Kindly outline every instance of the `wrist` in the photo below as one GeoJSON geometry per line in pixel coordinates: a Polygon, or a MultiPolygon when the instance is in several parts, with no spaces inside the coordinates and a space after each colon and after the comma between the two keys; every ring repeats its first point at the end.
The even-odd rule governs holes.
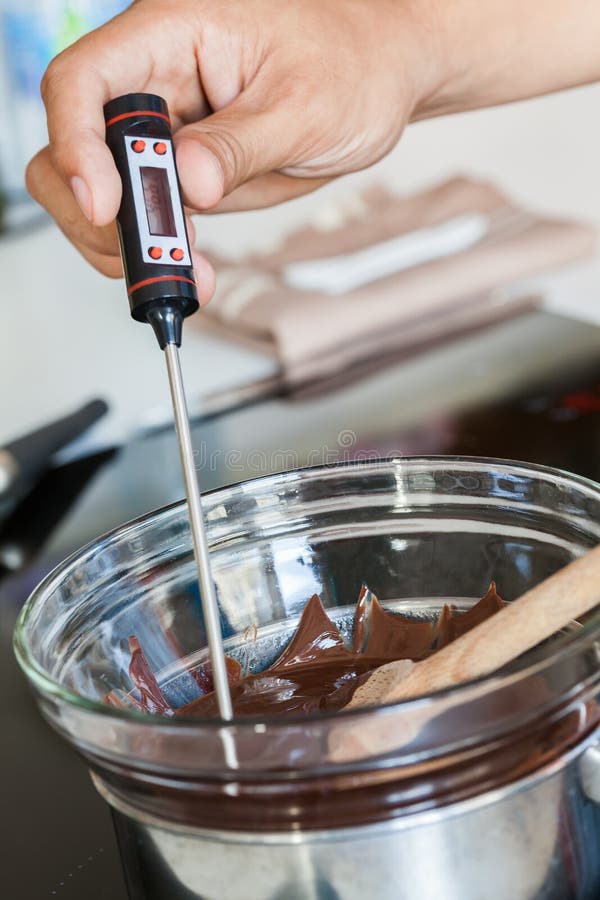
{"type": "Polygon", "coordinates": [[[482,3],[478,0],[456,0],[450,4],[445,0],[411,0],[414,20],[419,22],[425,52],[431,55],[429,78],[415,104],[412,121],[464,111],[513,99],[504,95],[506,91],[518,91],[520,79],[510,62],[511,50],[519,41],[519,18],[516,0],[492,0],[488,3],[482,3]]]}
{"type": "MultiPolygon", "coordinates": [[[[396,76],[401,72],[398,84],[400,103],[407,113],[407,123],[438,114],[442,111],[440,107],[447,102],[448,88],[458,74],[453,68],[453,59],[448,47],[451,43],[448,20],[447,0],[382,0],[381,6],[387,11],[383,27],[378,27],[383,39],[382,53],[386,48],[388,53],[383,55],[385,63],[396,76]]],[[[368,4],[372,12],[372,0],[368,0],[368,4]]]]}

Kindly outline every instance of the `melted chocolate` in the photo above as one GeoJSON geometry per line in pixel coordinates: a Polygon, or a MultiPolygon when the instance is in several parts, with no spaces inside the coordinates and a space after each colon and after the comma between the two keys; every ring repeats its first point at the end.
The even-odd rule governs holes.
{"type": "MultiPolygon", "coordinates": [[[[229,656],[226,660],[235,716],[256,716],[338,710],[348,703],[357,687],[377,667],[394,660],[403,659],[422,660],[493,614],[503,606],[493,583],[484,597],[468,611],[461,614],[449,605],[445,605],[435,626],[428,622],[412,620],[385,610],[366,586],[361,591],[355,610],[352,648],[347,647],[338,629],[328,616],[318,596],[314,595],[306,605],[293,638],[275,662],[264,671],[242,677],[240,664],[229,656]]],[[[203,692],[199,698],[176,710],[169,706],[136,638],[132,637],[129,642],[132,653],[129,674],[139,696],[132,698],[137,707],[153,714],[216,717],[218,712],[210,664],[206,663],[191,672],[203,692]]],[[[115,705],[123,705],[112,692],[105,700],[115,705]]]]}
{"type": "Polygon", "coordinates": [[[129,647],[132,655],[129,666],[129,674],[132,681],[136,686],[140,695],[138,703],[140,708],[147,712],[172,716],[174,713],[164,697],[153,672],[142,651],[138,639],[133,635],[129,640],[129,647]]]}
{"type": "Polygon", "coordinates": [[[440,649],[487,619],[502,608],[503,602],[496,592],[496,584],[492,582],[487,592],[481,600],[470,609],[460,615],[456,615],[448,605],[444,606],[436,627],[435,642],[435,650],[440,649]]]}
{"type": "MultiPolygon", "coordinates": [[[[120,769],[102,769],[102,778],[117,794],[134,795],[136,808],[149,816],[190,827],[274,832],[358,826],[390,820],[406,813],[441,807],[497,789],[560,759],[598,726],[600,713],[597,701],[590,698],[590,686],[596,670],[593,658],[585,664],[580,685],[561,700],[561,685],[566,674],[572,679],[573,661],[565,657],[555,683],[535,673],[433,717],[406,747],[412,761],[408,766],[404,748],[390,766],[381,766],[379,757],[348,772],[329,767],[314,769],[315,760],[323,760],[323,731],[291,723],[289,728],[269,730],[268,737],[251,728],[238,730],[236,741],[242,757],[260,762],[241,773],[230,773],[236,784],[232,792],[230,779],[206,775],[217,765],[228,771],[222,748],[215,743],[198,748],[199,771],[193,778],[139,779],[120,769]],[[472,733],[472,740],[450,751],[447,742],[455,734],[472,733]],[[434,745],[438,734],[444,755],[420,755],[421,748],[434,745]],[[498,716],[505,725],[507,710],[512,725],[499,731],[489,731],[498,716]]],[[[310,600],[293,639],[268,671],[243,679],[239,664],[229,659],[228,670],[237,692],[265,686],[267,677],[289,680],[292,692],[306,689],[305,669],[315,667],[316,696],[335,696],[334,676],[349,663],[370,665],[374,656],[389,658],[389,654],[427,655],[495,612],[502,604],[493,589],[464,615],[446,606],[433,627],[421,622],[409,622],[382,609],[368,590],[362,590],[355,614],[355,629],[351,648],[346,646],[316,597],[310,600]]],[[[167,714],[168,706],[136,640],[132,642],[131,678],[137,688],[131,693],[112,691],[106,702],[167,714]]],[[[170,713],[210,715],[216,708],[210,693],[195,703],[170,713]]],[[[203,691],[213,689],[211,667],[206,664],[189,671],[203,691]]],[[[143,729],[144,734],[132,735],[132,748],[139,742],[142,772],[149,730],[143,729]]],[[[158,732],[151,739],[169,748],[170,735],[158,732]]],[[[285,701],[274,708],[266,706],[269,713],[286,711],[285,701]]],[[[349,694],[364,676],[357,674],[349,694]]]]}

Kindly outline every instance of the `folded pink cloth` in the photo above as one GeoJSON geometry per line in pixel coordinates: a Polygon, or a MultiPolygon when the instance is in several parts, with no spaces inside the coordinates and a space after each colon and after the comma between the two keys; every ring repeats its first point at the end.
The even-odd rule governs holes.
{"type": "Polygon", "coordinates": [[[513,204],[491,184],[457,177],[416,195],[401,199],[375,187],[347,200],[341,210],[328,210],[315,224],[290,233],[275,251],[250,255],[235,264],[219,258],[212,258],[217,271],[217,292],[206,317],[219,332],[277,355],[285,380],[292,386],[330,376],[371,359],[400,353],[426,341],[440,340],[508,315],[531,304],[531,298],[505,298],[496,289],[540,272],[592,254],[596,246],[596,229],[585,224],[536,216],[513,204]]]}

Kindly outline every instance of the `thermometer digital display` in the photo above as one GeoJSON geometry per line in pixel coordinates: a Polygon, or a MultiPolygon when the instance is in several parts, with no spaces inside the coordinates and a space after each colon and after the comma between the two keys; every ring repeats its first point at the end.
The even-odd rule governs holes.
{"type": "Polygon", "coordinates": [[[177,236],[173,207],[170,196],[169,178],[165,168],[146,166],[140,166],[140,172],[149,231],[152,236],[177,236]]]}

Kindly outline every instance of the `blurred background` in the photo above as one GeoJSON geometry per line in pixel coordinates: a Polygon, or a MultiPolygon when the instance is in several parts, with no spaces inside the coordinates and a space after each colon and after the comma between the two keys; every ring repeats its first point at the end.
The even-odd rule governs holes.
{"type": "MultiPolygon", "coordinates": [[[[600,268],[596,254],[600,209],[600,84],[517,104],[409,126],[398,148],[371,170],[341,179],[317,193],[271,210],[197,219],[198,247],[212,256],[218,271],[218,294],[210,308],[187,323],[182,358],[194,425],[199,480],[203,490],[294,466],[376,456],[434,453],[490,455],[551,464],[594,478],[600,477],[600,268]]],[[[0,747],[5,816],[3,895],[121,900],[125,893],[108,814],[70,753],[38,718],[9,648],[16,614],[31,588],[61,558],[105,530],[183,496],[164,367],[151,332],[130,320],[123,282],[108,280],[90,268],[25,193],[23,179],[26,162],[47,140],[38,83],[49,59],[83,33],[116,13],[124,4],[109,0],[0,0],[0,270],[2,274],[2,326],[0,330],[0,587],[0,680],[3,686],[3,720],[13,723],[0,747]],[[36,865],[30,866],[30,846],[36,847],[36,865]]]]}

